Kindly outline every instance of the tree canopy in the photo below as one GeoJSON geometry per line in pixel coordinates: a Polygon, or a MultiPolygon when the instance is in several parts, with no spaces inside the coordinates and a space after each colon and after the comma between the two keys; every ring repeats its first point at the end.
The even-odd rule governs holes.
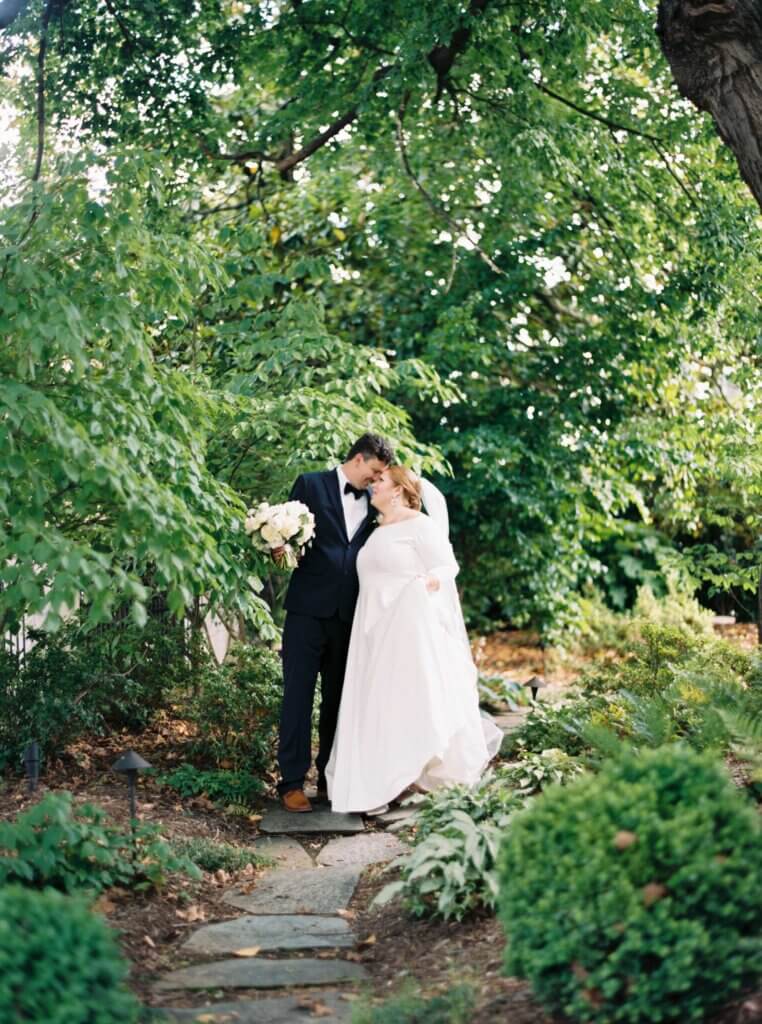
{"type": "Polygon", "coordinates": [[[713,125],[678,95],[654,31],[655,4],[618,0],[604,5],[438,0],[434,3],[303,0],[255,3],[32,0],[4,32],[1,64],[20,153],[2,201],[3,272],[0,282],[0,334],[10,340],[3,353],[2,528],[10,556],[0,606],[9,615],[45,601],[51,579],[58,602],[95,587],[98,615],[126,596],[140,608],[150,587],[170,588],[177,608],[199,593],[252,613],[262,566],[242,542],[241,515],[249,500],[283,495],[296,471],[325,462],[366,426],[392,435],[404,459],[443,476],[471,619],[560,624],[573,615],[574,595],[584,583],[602,579],[613,602],[626,600],[632,584],[687,551],[696,573],[751,586],[756,558],[759,412],[759,215],[713,125]]]}

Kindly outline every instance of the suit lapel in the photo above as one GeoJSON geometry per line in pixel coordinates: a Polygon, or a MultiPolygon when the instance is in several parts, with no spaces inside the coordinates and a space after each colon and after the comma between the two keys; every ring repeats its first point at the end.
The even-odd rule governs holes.
{"type": "Polygon", "coordinates": [[[376,524],[376,511],[370,502],[370,492],[368,492],[368,511],[366,516],[356,531],[355,537],[359,536],[362,533],[368,534],[376,524]]]}
{"type": "Polygon", "coordinates": [[[335,470],[327,471],[323,476],[323,482],[326,489],[329,505],[333,510],[335,516],[340,529],[346,541],[348,541],[344,512],[339,491],[339,483],[338,476],[335,470]]]}

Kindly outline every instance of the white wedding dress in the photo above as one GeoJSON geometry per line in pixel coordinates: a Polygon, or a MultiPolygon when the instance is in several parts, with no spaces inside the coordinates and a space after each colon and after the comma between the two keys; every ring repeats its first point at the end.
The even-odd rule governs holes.
{"type": "Polygon", "coordinates": [[[473,663],[454,582],[458,566],[444,528],[422,512],[414,517],[375,529],[356,560],[361,588],[354,618],[336,734],[326,774],[329,795],[334,812],[363,812],[387,803],[414,782],[427,790],[451,783],[475,784],[501,743],[502,733],[478,707],[477,670],[473,663]],[[423,577],[434,575],[441,581],[440,591],[428,592],[423,577]]]}

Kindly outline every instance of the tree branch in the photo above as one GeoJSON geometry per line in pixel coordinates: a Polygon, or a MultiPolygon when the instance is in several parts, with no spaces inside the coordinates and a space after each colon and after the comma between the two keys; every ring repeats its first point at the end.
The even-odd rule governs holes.
{"type": "MultiPolygon", "coordinates": [[[[467,25],[463,25],[454,31],[449,43],[434,46],[427,56],[427,60],[437,75],[437,87],[435,102],[439,100],[446,87],[449,74],[458,56],[466,50],[471,37],[472,29],[467,25]]],[[[473,16],[482,14],[492,0],[471,0],[468,9],[468,15],[473,16]]]]}
{"type": "Polygon", "coordinates": [[[131,48],[137,48],[143,46],[131,30],[125,20],[120,13],[111,0],[105,0],[106,7],[114,18],[125,40],[131,48]]]}
{"type": "Polygon", "coordinates": [[[57,0],[48,0],[43,12],[37,63],[36,100],[37,122],[37,149],[32,181],[37,182],[40,177],[44,151],[45,135],[45,64],[47,53],[49,23],[57,0]]]}
{"type": "Polygon", "coordinates": [[[584,107],[567,98],[551,89],[543,83],[530,79],[537,89],[557,101],[568,107],[581,115],[596,121],[614,131],[622,131],[642,138],[654,143],[661,143],[662,141],[659,137],[631,126],[620,123],[597,112],[584,107]]]}
{"type": "Polygon", "coordinates": [[[434,213],[448,225],[457,235],[461,235],[467,239],[469,243],[493,272],[501,276],[505,276],[505,272],[496,264],[492,258],[474,239],[470,237],[467,229],[461,225],[445,210],[440,206],[420,181],[411,165],[404,137],[403,123],[409,94],[406,95],[396,115],[396,133],[402,166],[408,176],[434,213]]]}
{"type": "Polygon", "coordinates": [[[538,90],[573,110],[579,114],[600,123],[613,131],[622,131],[650,142],[670,175],[678,185],[694,208],[699,210],[699,205],[694,196],[673,168],[663,148],[663,141],[657,136],[651,133],[642,131],[632,126],[623,124],[582,106],[559,94],[541,82],[532,81],[538,90]]]}
{"type": "MultiPolygon", "coordinates": [[[[323,131],[319,133],[298,150],[279,157],[269,155],[260,150],[246,150],[236,153],[213,152],[204,140],[201,140],[202,148],[210,157],[235,163],[243,163],[254,161],[272,164],[281,175],[285,175],[296,166],[308,158],[325,145],[358,117],[359,111],[357,106],[353,106],[350,110],[339,117],[323,131]]],[[[380,68],[374,73],[372,81],[375,83],[388,75],[396,66],[388,65],[380,68]]]]}
{"type": "MultiPolygon", "coordinates": [[[[47,0],[42,16],[36,76],[37,149],[31,181],[35,185],[40,179],[44,152],[46,120],[45,107],[45,64],[47,52],[49,22],[56,6],[63,8],[67,0],[47,0]]],[[[16,244],[21,247],[39,216],[40,208],[36,191],[33,195],[31,213],[25,228],[16,244]]],[[[3,277],[7,268],[10,255],[7,255],[3,270],[3,277]]]]}
{"type": "MultiPolygon", "coordinates": [[[[354,105],[298,150],[281,157],[274,157],[258,149],[244,150],[237,153],[213,152],[202,139],[202,149],[209,157],[235,163],[244,163],[251,160],[272,164],[283,177],[296,166],[311,156],[357,119],[359,112],[358,106],[354,105]]],[[[464,52],[471,37],[471,27],[462,26],[454,32],[449,43],[433,47],[426,57],[437,74],[437,100],[448,84],[448,75],[457,57],[464,52]]],[[[380,66],[373,74],[372,83],[378,82],[399,67],[396,63],[380,66]]],[[[471,0],[468,11],[469,16],[481,14],[493,0],[471,0]]],[[[299,2],[292,2],[300,22],[302,18],[298,10],[299,2]]]]}
{"type": "Polygon", "coordinates": [[[358,107],[353,107],[322,132],[315,136],[299,150],[275,162],[275,167],[282,176],[316,152],[321,148],[341,131],[355,120],[358,115],[358,107]]]}

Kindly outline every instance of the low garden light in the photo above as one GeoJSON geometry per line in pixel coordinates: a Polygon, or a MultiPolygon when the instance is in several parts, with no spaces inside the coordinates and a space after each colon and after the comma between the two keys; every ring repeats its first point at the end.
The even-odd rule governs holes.
{"type": "Polygon", "coordinates": [[[137,817],[136,804],[136,784],[138,772],[152,767],[149,763],[133,750],[129,750],[118,759],[112,766],[112,770],[126,775],[128,783],[130,811],[130,817],[133,827],[137,817]]]}
{"type": "Polygon", "coordinates": [[[30,742],[25,749],[22,760],[28,781],[29,793],[35,792],[39,778],[40,756],[40,749],[39,744],[36,740],[30,742]]]}
{"type": "Polygon", "coordinates": [[[542,676],[534,675],[522,685],[529,688],[531,692],[533,702],[537,702],[537,695],[539,690],[546,687],[548,684],[542,676]]]}

